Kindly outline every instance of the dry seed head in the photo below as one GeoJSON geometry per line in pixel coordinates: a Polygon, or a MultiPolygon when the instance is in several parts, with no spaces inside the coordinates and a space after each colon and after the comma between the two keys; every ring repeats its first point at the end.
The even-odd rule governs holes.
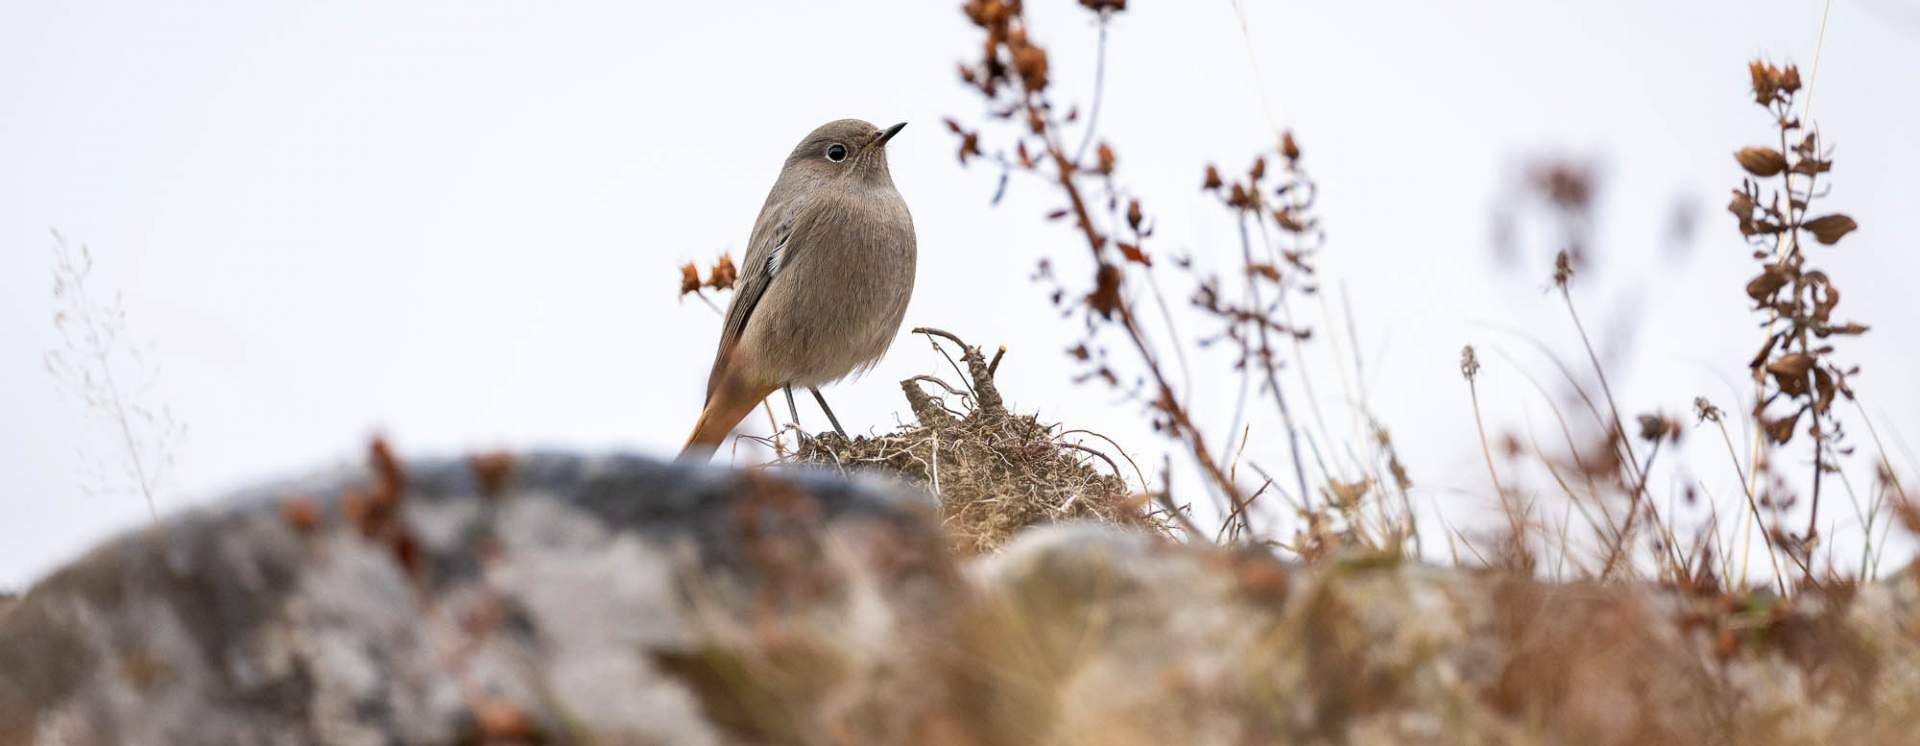
{"type": "Polygon", "coordinates": [[[706,285],[717,290],[732,288],[737,280],[737,271],[729,256],[723,254],[715,262],[711,269],[706,285]]]}
{"type": "Polygon", "coordinates": [[[1642,439],[1651,442],[1658,442],[1663,440],[1676,441],[1680,439],[1682,432],[1679,422],[1658,413],[1638,415],[1637,420],[1640,428],[1639,434],[1642,439]]]}
{"type": "Polygon", "coordinates": [[[1203,185],[1203,191],[1209,191],[1216,190],[1223,186],[1223,182],[1216,166],[1210,164],[1206,167],[1203,185]]]}
{"type": "MultiPolygon", "coordinates": [[[[1749,63],[1750,82],[1756,103],[1763,106],[1770,104],[1776,97],[1785,82],[1783,72],[1773,65],[1758,60],[1749,63]]],[[[1794,84],[1798,86],[1797,69],[1794,74],[1794,84]]]]}
{"type": "Polygon", "coordinates": [[[1575,273],[1572,266],[1569,251],[1561,250],[1556,256],[1553,280],[1555,286],[1563,289],[1567,287],[1575,273]]]}
{"type": "Polygon", "coordinates": [[[1463,347],[1461,354],[1460,369],[1464,378],[1470,382],[1475,379],[1480,368],[1475,351],[1471,344],[1463,347]]]}
{"type": "Polygon", "coordinates": [[[1794,93],[1800,88],[1801,82],[1796,66],[1788,65],[1783,71],[1779,71],[1778,82],[1779,88],[1787,93],[1794,93]]]}
{"type": "Polygon", "coordinates": [[[683,296],[698,291],[702,285],[698,270],[695,264],[689,262],[681,267],[681,281],[679,294],[683,296]]]}

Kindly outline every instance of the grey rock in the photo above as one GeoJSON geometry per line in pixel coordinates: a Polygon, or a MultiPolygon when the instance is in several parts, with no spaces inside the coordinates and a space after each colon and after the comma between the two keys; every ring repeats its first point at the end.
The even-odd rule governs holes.
{"type": "MultiPolygon", "coordinates": [[[[925,497],[879,483],[856,484],[809,473],[754,474],[638,459],[537,455],[512,458],[497,486],[466,461],[448,460],[328,474],[250,491],[221,505],[114,540],[37,584],[0,616],[0,744],[411,744],[509,741],[694,744],[768,740],[821,740],[828,730],[904,740],[920,714],[894,690],[920,666],[961,586],[925,497]],[[866,700],[885,694],[888,716],[876,718],[866,700]]],[[[943,695],[932,685],[918,699],[933,704],[943,695]]]]}

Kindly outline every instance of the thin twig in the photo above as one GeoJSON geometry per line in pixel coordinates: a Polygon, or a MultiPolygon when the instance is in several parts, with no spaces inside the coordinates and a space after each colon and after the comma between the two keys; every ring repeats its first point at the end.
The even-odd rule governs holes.
{"type": "MultiPolygon", "coordinates": [[[[1298,432],[1285,396],[1280,384],[1267,323],[1255,323],[1260,341],[1260,356],[1269,387],[1278,406],[1287,435],[1299,493],[1307,508],[1311,509],[1312,502],[1305,475],[1305,467],[1300,454],[1298,432]]],[[[1237,222],[1245,263],[1250,266],[1254,261],[1244,212],[1237,222]]],[[[1262,308],[1257,282],[1248,282],[1252,295],[1254,308],[1262,308]]]]}

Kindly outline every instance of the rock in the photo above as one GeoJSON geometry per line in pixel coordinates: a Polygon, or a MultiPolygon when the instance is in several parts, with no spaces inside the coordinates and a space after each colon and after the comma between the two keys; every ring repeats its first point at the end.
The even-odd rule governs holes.
{"type": "Polygon", "coordinates": [[[623,458],[553,456],[396,464],[378,450],[375,469],[303,480],[242,495],[217,511],[186,516],[112,542],[39,583],[0,619],[0,743],[147,744],[562,742],[709,744],[756,740],[897,743],[915,741],[945,695],[927,667],[962,585],[923,495],[801,473],[768,475],[623,458]]]}
{"type": "Polygon", "coordinates": [[[1152,534],[1096,523],[1028,529],[997,553],[957,562],[923,492],[799,471],[737,471],[636,459],[540,455],[399,463],[377,445],[370,468],[267,487],[111,542],[45,579],[0,612],[0,744],[427,744],[462,743],[1059,745],[1104,744],[1894,744],[1920,740],[1920,582],[1910,570],[1883,581],[1794,597],[1692,595],[1645,585],[1564,584],[1407,562],[1394,555],[1349,554],[1310,567],[1282,562],[1263,552],[1179,545],[1152,534]]]}
{"type": "Polygon", "coordinates": [[[981,663],[973,688],[990,693],[981,715],[995,741],[1059,744],[1432,743],[1469,744],[1740,744],[1920,743],[1920,583],[1908,572],[1844,595],[1803,594],[1790,603],[1773,598],[1697,598],[1644,586],[1559,584],[1405,562],[1394,556],[1354,555],[1312,569],[1280,562],[1265,554],[1174,546],[1101,528],[1037,529],[973,568],[984,597],[969,643],[981,663]]]}

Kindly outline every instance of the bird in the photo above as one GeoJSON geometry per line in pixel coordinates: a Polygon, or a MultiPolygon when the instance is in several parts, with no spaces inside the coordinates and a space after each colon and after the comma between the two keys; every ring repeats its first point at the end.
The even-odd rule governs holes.
{"type": "Polygon", "coordinates": [[[915,282],[917,247],[911,215],[889,172],[885,146],[906,126],[904,122],[882,129],[859,119],[839,119],[815,128],[792,149],[755,220],[708,378],[705,404],[679,457],[705,460],[755,405],[776,390],[784,390],[796,423],[792,386],[808,388],[839,434],[846,435],[817,387],[870,369],[886,352],[901,325],[915,282]]]}

